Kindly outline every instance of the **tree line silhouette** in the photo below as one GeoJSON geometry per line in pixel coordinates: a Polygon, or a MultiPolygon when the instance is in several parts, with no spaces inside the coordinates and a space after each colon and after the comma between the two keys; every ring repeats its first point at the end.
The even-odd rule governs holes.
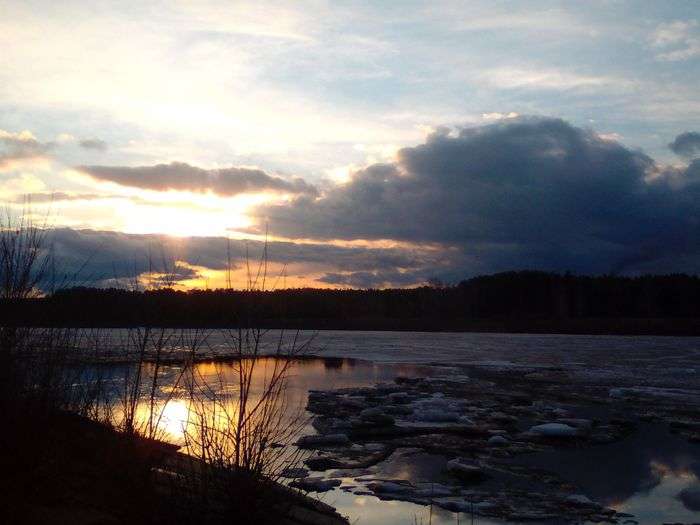
{"type": "Polygon", "coordinates": [[[700,317],[700,277],[681,274],[632,277],[608,276],[581,276],[533,271],[520,271],[475,277],[450,286],[434,285],[402,289],[287,289],[271,291],[246,291],[227,289],[182,291],[169,288],[141,291],[123,289],[78,287],[60,290],[48,296],[0,302],[0,316],[14,324],[116,327],[142,325],[215,327],[241,324],[277,327],[356,329],[559,331],[640,333],[700,333],[697,321],[700,317]]]}

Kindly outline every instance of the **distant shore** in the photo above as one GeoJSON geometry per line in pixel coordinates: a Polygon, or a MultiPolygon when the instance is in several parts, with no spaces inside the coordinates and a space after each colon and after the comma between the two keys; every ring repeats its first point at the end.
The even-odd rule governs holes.
{"type": "Polygon", "coordinates": [[[700,336],[700,277],[693,275],[650,275],[638,277],[603,276],[578,276],[529,271],[476,277],[450,286],[384,289],[285,289],[269,291],[224,289],[212,290],[180,290],[169,288],[142,290],[79,287],[63,289],[46,296],[0,302],[0,316],[7,325],[90,327],[118,327],[149,326],[211,328],[238,326],[316,330],[483,332],[560,334],[700,336]]]}
{"type": "MultiPolygon", "coordinates": [[[[634,336],[700,336],[700,319],[694,318],[587,318],[553,319],[544,318],[510,319],[489,318],[485,319],[430,319],[356,318],[343,320],[314,318],[314,319],[259,320],[254,323],[257,328],[272,329],[322,331],[381,331],[428,332],[485,333],[524,334],[601,335],[634,336]]],[[[144,325],[138,324],[106,323],[84,323],[78,322],[45,325],[78,328],[124,329],[144,325]]],[[[235,328],[237,325],[172,323],[156,323],[151,326],[163,326],[172,328],[203,329],[216,329],[235,328]]]]}

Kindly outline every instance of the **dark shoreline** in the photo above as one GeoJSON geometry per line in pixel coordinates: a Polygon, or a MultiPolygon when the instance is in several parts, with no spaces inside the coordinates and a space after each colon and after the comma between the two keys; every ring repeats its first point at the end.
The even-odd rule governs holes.
{"type": "MultiPolygon", "coordinates": [[[[26,416],[34,411],[26,410],[16,415],[15,422],[30,432],[9,445],[14,454],[7,458],[9,471],[21,473],[1,485],[8,499],[5,511],[15,518],[7,523],[44,523],[109,524],[198,523],[197,514],[205,515],[224,504],[228,493],[212,493],[209,506],[187,507],[189,501],[182,497],[186,491],[197,490],[196,478],[204,469],[221,470],[221,479],[229,479],[234,471],[211,466],[179,451],[180,447],[162,440],[123,433],[108,425],[67,411],[50,411],[40,423],[26,416]],[[40,450],[41,459],[30,463],[21,459],[35,454],[35,449],[40,450]],[[31,486],[31,490],[21,490],[26,486],[31,486]]],[[[331,506],[272,480],[240,477],[240,488],[265,495],[269,515],[260,512],[260,508],[250,507],[251,516],[257,516],[259,524],[289,522],[291,515],[297,518],[292,522],[301,525],[342,525],[348,523],[331,506]]]]}
{"type": "MultiPolygon", "coordinates": [[[[537,318],[519,319],[385,319],[316,319],[260,320],[255,322],[256,328],[273,330],[277,329],[319,331],[371,331],[481,333],[572,335],[660,336],[677,336],[700,337],[700,318],[582,318],[560,319],[537,318]]],[[[43,326],[98,329],[123,329],[139,327],[144,324],[103,323],[95,324],[79,323],[56,324],[48,323],[43,326]]],[[[151,326],[190,329],[225,329],[238,328],[234,325],[208,324],[174,324],[164,323],[151,326]]],[[[21,323],[17,326],[36,326],[21,323]]]]}
{"type": "Polygon", "coordinates": [[[343,320],[331,319],[295,320],[268,322],[262,321],[258,326],[270,329],[331,330],[348,331],[386,331],[431,332],[480,333],[575,335],[664,336],[700,336],[700,319],[694,318],[582,318],[560,319],[537,318],[531,319],[487,319],[349,319],[343,320]]]}

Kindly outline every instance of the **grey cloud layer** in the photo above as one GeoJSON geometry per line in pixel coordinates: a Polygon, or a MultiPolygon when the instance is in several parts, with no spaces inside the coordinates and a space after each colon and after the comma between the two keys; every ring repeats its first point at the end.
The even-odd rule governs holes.
{"type": "Polygon", "coordinates": [[[82,148],[90,150],[102,151],[106,151],[108,149],[108,145],[105,141],[98,139],[84,139],[79,142],[79,144],[82,148]]]}
{"type": "Polygon", "coordinates": [[[435,268],[424,268],[417,271],[380,270],[374,271],[361,271],[344,273],[332,272],[327,273],[318,280],[328,284],[349,286],[355,288],[375,288],[387,286],[407,286],[424,283],[429,279],[434,277],[435,268]]]}
{"type": "Polygon", "coordinates": [[[456,136],[440,130],[420,146],[400,150],[396,163],[372,165],[356,173],[349,183],[332,189],[319,199],[301,195],[289,204],[260,207],[257,213],[277,235],[322,239],[390,238],[414,242],[440,243],[457,249],[449,255],[456,275],[521,268],[533,268],[587,272],[697,270],[677,267],[677,262],[700,253],[700,163],[695,162],[682,169],[665,169],[645,154],[558,119],[520,118],[482,127],[463,129],[456,136]]]}
{"type": "MultiPolygon", "coordinates": [[[[217,237],[196,237],[179,239],[158,235],[141,235],[113,232],[60,228],[52,232],[50,240],[59,267],[69,274],[77,272],[76,283],[101,284],[132,278],[151,269],[155,271],[171,270],[174,261],[180,260],[192,265],[221,270],[227,266],[229,247],[225,238],[217,237]]],[[[389,277],[403,275],[402,271],[411,276],[410,282],[425,280],[439,261],[441,254],[428,251],[389,248],[377,249],[340,247],[327,244],[298,244],[287,242],[269,242],[268,247],[269,262],[295,264],[324,271],[320,268],[335,272],[321,281],[342,284],[346,280],[366,286],[385,284],[398,284],[400,279],[388,281],[389,277]],[[355,277],[346,277],[357,272],[355,277]],[[359,279],[362,272],[365,278],[359,279]]],[[[233,264],[238,267],[242,266],[248,253],[253,264],[262,252],[263,242],[232,240],[229,245],[233,264]]],[[[186,267],[175,273],[187,277],[195,276],[186,267]]]]}
{"type": "Polygon", "coordinates": [[[669,148],[676,154],[686,157],[692,157],[700,154],[700,132],[695,132],[689,131],[678,135],[669,145],[669,148]]]}
{"type": "Polygon", "coordinates": [[[7,167],[14,161],[44,157],[54,145],[53,143],[44,143],[40,142],[30,135],[25,133],[10,133],[0,129],[0,169],[7,167]]]}
{"type": "Polygon", "coordinates": [[[207,170],[184,163],[174,162],[169,164],[160,164],[152,166],[129,167],[117,166],[80,166],[76,168],[96,179],[133,187],[158,191],[175,190],[201,192],[211,191],[219,195],[230,196],[248,192],[265,191],[274,191],[286,193],[316,195],[316,188],[299,178],[286,179],[268,174],[261,170],[245,168],[231,168],[207,170]]]}

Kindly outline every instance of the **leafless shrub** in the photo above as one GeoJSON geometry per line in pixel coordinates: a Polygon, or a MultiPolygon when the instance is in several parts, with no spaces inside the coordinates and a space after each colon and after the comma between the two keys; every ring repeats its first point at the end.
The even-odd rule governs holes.
{"type": "MultiPolygon", "coordinates": [[[[269,332],[255,325],[254,311],[242,319],[238,319],[239,328],[221,330],[227,353],[233,360],[230,367],[214,366],[214,373],[202,374],[202,367],[192,366],[184,378],[184,385],[188,394],[188,418],[183,427],[184,449],[193,462],[185,471],[189,508],[205,507],[214,512],[213,521],[231,516],[246,515],[260,522],[275,522],[287,513],[289,497],[281,498],[277,482],[283,469],[299,465],[303,452],[293,445],[308,421],[303,406],[294,406],[288,393],[289,377],[295,360],[305,354],[312,340],[300,341],[298,332],[287,342],[282,332],[271,342],[269,332]],[[211,506],[212,497],[218,504],[211,506]]],[[[248,290],[263,288],[267,278],[267,253],[265,249],[256,270],[251,270],[248,257],[246,261],[248,290]]],[[[226,282],[230,287],[230,271],[226,282]]]]}
{"type": "Polygon", "coordinates": [[[293,406],[287,393],[289,374],[294,360],[304,353],[309,343],[299,344],[296,338],[286,345],[280,338],[273,353],[261,354],[263,331],[258,329],[226,331],[227,342],[235,351],[235,360],[228,376],[218,370],[215,377],[203,377],[196,368],[188,386],[190,391],[191,425],[194,430],[185,434],[187,450],[194,456],[221,466],[243,470],[253,475],[277,479],[280,470],[291,465],[298,456],[298,450],[291,446],[307,422],[302,406],[293,406]]]}
{"type": "MultiPolygon", "coordinates": [[[[105,335],[98,330],[64,328],[15,326],[0,322],[0,376],[3,407],[13,407],[14,418],[9,423],[31,422],[23,431],[27,436],[43,425],[37,411],[28,419],[23,407],[41,407],[44,414],[65,409],[109,424],[130,436],[157,439],[167,438],[162,422],[170,402],[186,400],[189,412],[183,428],[184,449],[189,455],[187,468],[178,470],[179,482],[172,486],[196,520],[209,513],[213,521],[243,513],[262,521],[285,514],[277,483],[282,469],[299,464],[302,452],[293,445],[307,421],[303,406],[293,406],[287,393],[293,362],[305,353],[311,341],[300,342],[298,332],[287,342],[283,334],[269,342],[270,334],[256,325],[254,308],[245,318],[236,320],[238,328],[220,331],[233,362],[230,376],[219,370],[212,376],[203,374],[197,364],[201,350],[206,349],[211,331],[161,327],[149,313],[143,326],[126,329],[117,343],[126,363],[121,377],[114,377],[108,366],[99,364],[104,355],[105,335]]],[[[15,219],[8,211],[0,223],[0,301],[20,301],[39,297],[45,289],[55,289],[55,273],[45,225],[36,226],[28,213],[15,219]]],[[[146,287],[173,287],[177,278],[175,265],[162,250],[158,269],[150,256],[146,287]]],[[[248,290],[264,289],[267,278],[267,246],[255,271],[247,261],[248,290]]],[[[137,276],[132,283],[135,289],[142,285],[137,276]]],[[[21,446],[22,433],[13,445],[21,446]]],[[[31,458],[37,465],[41,458],[31,458]]],[[[230,266],[227,282],[230,287],[230,266]]]]}
{"type": "Polygon", "coordinates": [[[39,286],[45,278],[49,262],[49,258],[46,248],[46,223],[36,225],[32,217],[31,212],[28,208],[18,215],[14,213],[9,209],[5,209],[3,214],[0,218],[0,298],[7,300],[25,299],[40,294],[39,286]]]}

